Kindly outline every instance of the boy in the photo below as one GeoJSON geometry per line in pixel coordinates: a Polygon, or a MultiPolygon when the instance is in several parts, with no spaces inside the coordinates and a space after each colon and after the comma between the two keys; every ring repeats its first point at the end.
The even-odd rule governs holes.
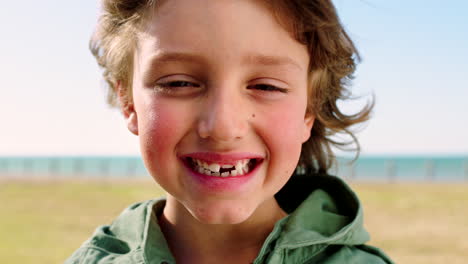
{"type": "Polygon", "coordinates": [[[104,76],[110,87],[110,103],[120,106],[130,132],[139,136],[142,155],[147,170],[168,195],[165,199],[147,201],[131,206],[109,226],[101,227],[66,263],[392,263],[379,250],[363,244],[369,239],[362,226],[361,210],[356,197],[340,179],[325,175],[331,164],[331,144],[341,145],[328,137],[339,132],[349,133],[348,127],[367,119],[369,108],[354,116],[345,116],[336,106],[337,99],[343,99],[344,85],[354,70],[357,51],[339,23],[332,2],[324,0],[195,0],[163,0],[159,1],[129,0],[103,0],[103,12],[91,48],[104,72],[104,76]],[[299,162],[307,175],[293,174],[299,162]]]}

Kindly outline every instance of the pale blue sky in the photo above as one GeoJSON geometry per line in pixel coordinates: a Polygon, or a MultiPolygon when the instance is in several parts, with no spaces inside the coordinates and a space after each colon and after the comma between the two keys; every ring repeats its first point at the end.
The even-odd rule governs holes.
{"type": "MultiPolygon", "coordinates": [[[[468,154],[468,19],[466,13],[468,9],[468,1],[457,0],[435,1],[334,0],[343,22],[362,53],[363,60],[358,69],[353,89],[359,94],[375,93],[377,101],[373,118],[359,135],[364,154],[468,154]]],[[[98,12],[98,3],[94,1],[70,1],[52,0],[38,1],[27,0],[4,3],[0,12],[0,73],[2,77],[0,111],[2,115],[0,134],[0,155],[103,155],[114,154],[133,155],[138,153],[138,139],[129,133],[118,111],[107,108],[104,98],[105,93],[99,70],[87,47],[89,37],[93,30],[98,12]]],[[[354,105],[346,105],[346,109],[355,109],[354,105]]]]}

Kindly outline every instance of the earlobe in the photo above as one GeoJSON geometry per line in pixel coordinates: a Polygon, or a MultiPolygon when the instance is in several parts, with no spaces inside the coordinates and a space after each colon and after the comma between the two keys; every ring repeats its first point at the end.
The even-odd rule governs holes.
{"type": "Polygon", "coordinates": [[[302,141],[303,143],[307,141],[309,139],[311,134],[311,130],[313,126],[315,120],[315,116],[310,114],[308,114],[305,116],[304,123],[303,139],[302,141]]]}

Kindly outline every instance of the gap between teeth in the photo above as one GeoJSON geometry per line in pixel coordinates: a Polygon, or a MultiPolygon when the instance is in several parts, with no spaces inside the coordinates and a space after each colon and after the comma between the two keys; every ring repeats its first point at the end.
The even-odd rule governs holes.
{"type": "Polygon", "coordinates": [[[222,165],[214,163],[209,165],[205,162],[199,160],[193,159],[196,169],[199,173],[211,176],[226,177],[234,176],[243,175],[248,172],[249,172],[248,164],[250,160],[249,159],[241,160],[236,163],[236,165],[228,165],[224,164],[222,165]],[[220,173],[220,168],[228,169],[233,168],[229,171],[220,173]]]}

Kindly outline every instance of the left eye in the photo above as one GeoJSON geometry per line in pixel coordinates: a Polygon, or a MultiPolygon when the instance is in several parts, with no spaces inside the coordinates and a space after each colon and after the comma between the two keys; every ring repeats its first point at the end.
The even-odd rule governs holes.
{"type": "Polygon", "coordinates": [[[284,88],[282,88],[275,86],[267,84],[254,84],[256,85],[252,85],[248,86],[248,89],[253,89],[268,92],[272,91],[273,92],[279,92],[286,93],[288,90],[284,88]]]}

